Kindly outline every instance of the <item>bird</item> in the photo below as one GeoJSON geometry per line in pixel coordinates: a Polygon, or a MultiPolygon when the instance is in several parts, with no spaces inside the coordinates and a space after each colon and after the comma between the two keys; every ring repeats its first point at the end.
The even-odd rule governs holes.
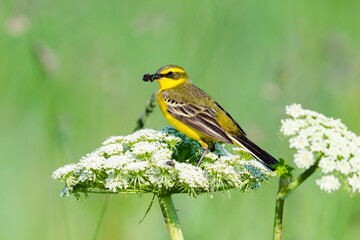
{"type": "Polygon", "coordinates": [[[197,164],[197,168],[209,149],[213,151],[215,147],[214,142],[221,142],[238,146],[244,149],[248,152],[264,166],[270,171],[274,171],[277,160],[250,140],[248,139],[246,134],[236,121],[214,100],[205,92],[193,84],[188,75],[182,67],[175,65],[166,65],[157,70],[155,74],[144,74],[142,80],[146,82],[152,82],[156,80],[160,86],[157,96],[158,105],[168,122],[188,137],[197,141],[203,149],[201,156],[197,164]]]}

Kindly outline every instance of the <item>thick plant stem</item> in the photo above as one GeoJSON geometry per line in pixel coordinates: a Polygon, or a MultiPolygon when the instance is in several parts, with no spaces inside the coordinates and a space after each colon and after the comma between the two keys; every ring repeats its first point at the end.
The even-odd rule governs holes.
{"type": "Polygon", "coordinates": [[[166,224],[169,232],[170,238],[172,240],[184,240],[183,235],[180,227],[180,223],[178,219],[174,205],[172,200],[171,195],[167,196],[158,196],[159,201],[160,205],[164,218],[166,224]]]}
{"type": "Polygon", "coordinates": [[[289,178],[282,176],[281,176],[279,180],[279,188],[277,197],[276,202],[275,212],[273,240],[281,240],[282,238],[282,227],[283,211],[285,198],[282,198],[280,194],[283,187],[288,186],[289,182],[289,178]]]}
{"type": "Polygon", "coordinates": [[[274,226],[273,239],[276,240],[281,240],[282,238],[282,231],[283,213],[284,203],[285,199],[289,196],[289,194],[299,186],[309,177],[315,172],[318,167],[319,162],[322,156],[323,155],[320,155],[312,166],[305,171],[301,174],[295,179],[291,181],[290,180],[289,176],[280,176],[279,184],[279,188],[276,200],[275,213],[274,222],[274,226]]]}

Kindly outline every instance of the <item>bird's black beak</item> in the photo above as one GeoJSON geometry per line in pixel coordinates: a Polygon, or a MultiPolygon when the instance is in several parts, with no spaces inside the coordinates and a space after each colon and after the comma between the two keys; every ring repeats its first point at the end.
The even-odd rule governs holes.
{"type": "Polygon", "coordinates": [[[148,82],[148,81],[153,82],[154,80],[162,78],[162,75],[160,74],[154,73],[156,74],[144,74],[143,78],[142,79],[143,81],[148,82]]]}

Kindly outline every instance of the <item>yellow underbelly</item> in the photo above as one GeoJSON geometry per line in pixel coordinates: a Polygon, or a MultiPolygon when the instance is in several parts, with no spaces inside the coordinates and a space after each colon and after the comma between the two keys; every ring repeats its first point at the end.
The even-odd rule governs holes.
{"type": "Polygon", "coordinates": [[[203,141],[214,141],[214,139],[210,138],[209,137],[190,127],[180,121],[171,115],[167,110],[167,105],[163,98],[160,90],[157,97],[158,104],[163,114],[169,123],[176,128],[176,129],[184,134],[190,138],[196,140],[201,144],[203,148],[207,148],[207,144],[203,141]]]}

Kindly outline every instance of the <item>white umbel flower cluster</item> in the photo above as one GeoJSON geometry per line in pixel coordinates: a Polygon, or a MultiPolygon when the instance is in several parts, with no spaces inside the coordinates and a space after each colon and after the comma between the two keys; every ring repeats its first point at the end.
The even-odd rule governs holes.
{"type": "Polygon", "coordinates": [[[286,114],[290,117],[282,121],[281,131],[285,136],[289,136],[290,147],[296,150],[294,157],[294,161],[297,167],[306,169],[313,165],[319,157],[319,167],[324,176],[316,182],[320,189],[330,193],[338,189],[341,185],[339,179],[344,179],[344,186],[350,187],[351,191],[360,193],[360,137],[349,131],[345,125],[338,119],[329,118],[319,113],[309,110],[302,109],[300,104],[294,104],[286,107],[286,114]]]}
{"type": "Polygon", "coordinates": [[[79,192],[87,193],[92,192],[145,192],[154,193],[159,195],[185,192],[191,195],[235,188],[243,190],[259,188],[261,182],[266,181],[269,175],[266,169],[255,160],[244,160],[238,155],[231,154],[216,142],[216,150],[206,154],[200,167],[195,166],[202,152],[202,148],[197,142],[190,139],[173,128],[167,128],[161,131],[157,131],[150,129],[141,130],[127,136],[121,136],[111,137],[103,142],[103,146],[81,158],[78,163],[67,165],[58,169],[53,173],[52,178],[66,183],[61,195],[68,195],[73,194],[77,197],[79,192]]]}

